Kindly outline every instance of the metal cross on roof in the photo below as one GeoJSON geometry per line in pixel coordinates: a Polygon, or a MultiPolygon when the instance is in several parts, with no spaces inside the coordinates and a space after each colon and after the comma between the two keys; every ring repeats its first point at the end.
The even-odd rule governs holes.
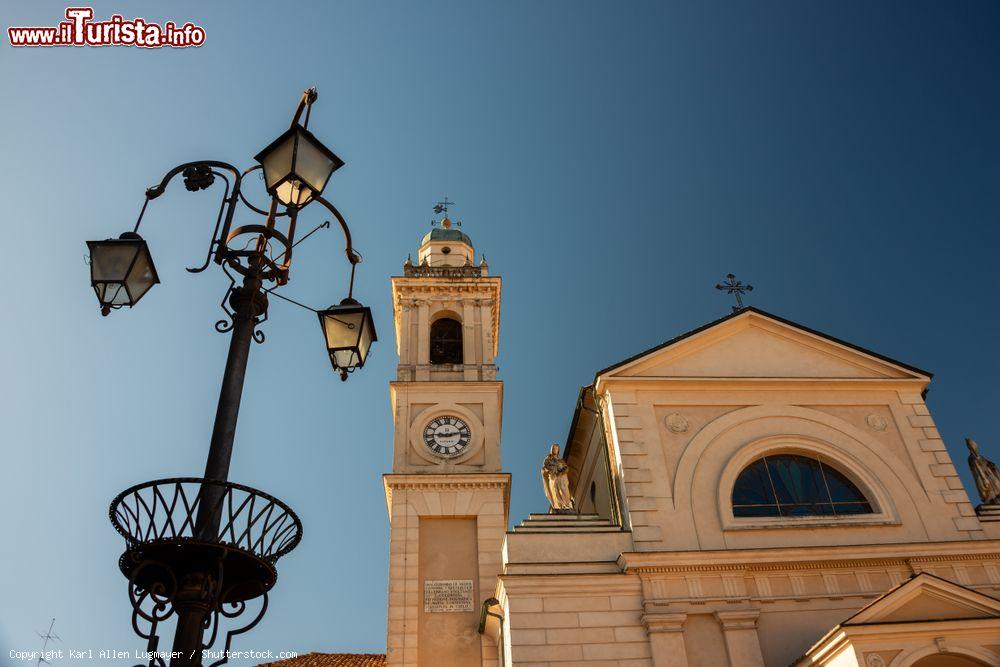
{"type": "Polygon", "coordinates": [[[737,312],[743,308],[742,294],[753,290],[753,286],[749,284],[744,284],[736,279],[734,274],[731,273],[726,275],[726,282],[716,285],[716,289],[724,291],[735,296],[737,306],[732,307],[733,312],[737,312]]]}
{"type": "Polygon", "coordinates": [[[450,202],[447,196],[441,201],[437,202],[433,209],[436,214],[440,214],[443,213],[447,215],[449,206],[455,204],[454,200],[450,202]]]}

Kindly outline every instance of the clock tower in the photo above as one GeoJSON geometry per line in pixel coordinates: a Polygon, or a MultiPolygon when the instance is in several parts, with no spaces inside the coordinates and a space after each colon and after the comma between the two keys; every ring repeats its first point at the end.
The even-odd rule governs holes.
{"type": "Polygon", "coordinates": [[[509,506],[510,475],[501,472],[500,448],[503,384],[496,379],[501,279],[490,275],[485,259],[477,260],[471,239],[447,217],[447,203],[438,207],[444,216],[422,240],[415,262],[407,258],[402,275],[391,278],[398,359],[397,379],[390,383],[394,432],[392,472],[383,477],[390,524],[390,566],[388,599],[387,664],[393,667],[498,666],[500,650],[489,636],[478,632],[483,601],[494,597],[509,506]]]}

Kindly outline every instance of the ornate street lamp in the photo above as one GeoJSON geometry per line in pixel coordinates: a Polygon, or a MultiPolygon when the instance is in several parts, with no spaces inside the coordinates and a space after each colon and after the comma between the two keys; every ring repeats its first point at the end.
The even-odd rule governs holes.
{"type": "Polygon", "coordinates": [[[112,309],[134,306],[151,287],[159,281],[147,244],[136,232],[125,232],[117,239],[86,242],[90,251],[91,282],[101,306],[102,315],[108,315],[112,309]]]}
{"type": "MultiPolygon", "coordinates": [[[[151,666],[166,664],[157,654],[159,624],[177,615],[171,667],[201,666],[202,650],[212,647],[220,636],[220,620],[252,617],[244,626],[227,632],[224,649],[228,652],[233,637],[257,625],[266,610],[268,592],[277,580],[276,561],[297,546],[303,526],[294,512],[279,500],[263,492],[227,481],[251,340],[262,343],[265,336],[257,327],[267,319],[269,294],[316,312],[355,336],[350,342],[334,326],[327,335],[327,350],[342,378],[365,363],[375,333],[370,310],[352,299],[354,272],[362,257],[353,248],[349,227],[340,212],[321,196],[331,174],[344,163],[306,129],[316,94],[314,87],[303,94],[288,131],[256,156],[260,164],[243,171],[225,162],[203,160],[182,164],[168,172],[158,185],[149,188],[135,228],[116,239],[90,242],[91,280],[104,315],[123,306],[132,307],[158,279],[147,244],[137,233],[148,203],[163,194],[174,176],[182,175],[186,189],[193,192],[209,188],[219,179],[225,183],[224,193],[206,259],[201,267],[187,269],[194,274],[205,270],[212,261],[221,266],[231,282],[221,305],[227,317],[215,323],[216,331],[232,333],[204,477],[157,480],[134,486],[114,498],[109,512],[113,526],[125,538],[126,546],[118,567],[128,579],[133,629],[147,641],[151,666]],[[295,242],[297,215],[310,202],[318,202],[338,220],[346,239],[345,253],[352,270],[348,298],[333,310],[317,311],[273,291],[288,282],[293,247],[329,222],[323,223],[295,242]],[[249,202],[241,190],[243,178],[261,168],[271,201],[266,209],[249,202]],[[233,228],[234,214],[240,201],[264,221],[233,228]],[[259,612],[245,614],[251,601],[259,604],[259,612]]],[[[225,656],[210,667],[227,662],[225,656]]]]}

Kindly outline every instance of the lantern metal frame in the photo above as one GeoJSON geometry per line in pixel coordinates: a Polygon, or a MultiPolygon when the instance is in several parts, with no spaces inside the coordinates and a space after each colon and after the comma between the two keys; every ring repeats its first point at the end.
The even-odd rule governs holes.
{"type": "Polygon", "coordinates": [[[102,241],[88,241],[87,246],[92,259],[95,248],[100,246],[117,245],[135,245],[137,249],[122,278],[118,280],[108,279],[97,279],[94,275],[95,267],[91,261],[91,285],[97,295],[101,308],[102,315],[107,316],[111,310],[126,307],[132,308],[152,287],[160,282],[148,245],[142,237],[134,232],[125,232],[116,239],[106,239],[102,241]],[[131,275],[141,254],[145,254],[152,276],[152,283],[138,296],[133,295],[128,283],[131,275]],[[119,291],[123,289],[130,300],[125,303],[114,303],[107,300],[107,287],[105,287],[103,297],[98,285],[119,285],[119,291]]]}
{"type": "Polygon", "coordinates": [[[269,186],[267,190],[271,196],[278,197],[277,192],[280,186],[294,180],[305,185],[309,191],[309,197],[299,205],[279,199],[285,206],[300,208],[306,205],[317,196],[321,195],[333,174],[345,164],[343,160],[319,140],[304,126],[296,123],[258,153],[254,158],[260,165],[266,176],[265,160],[270,154],[292,137],[293,144],[288,172],[269,186]],[[332,167],[323,182],[322,187],[317,188],[314,184],[309,182],[297,171],[299,147],[303,140],[307,141],[322,154],[330,160],[332,167]]]}
{"type": "MultiPolygon", "coordinates": [[[[119,565],[129,579],[129,595],[133,610],[133,628],[150,646],[149,666],[165,664],[157,651],[159,622],[177,615],[171,667],[201,667],[201,651],[215,641],[221,620],[234,620],[246,611],[246,601],[259,594],[264,604],[249,623],[226,634],[226,652],[233,636],[256,626],[267,608],[267,591],[276,582],[275,557],[259,561],[255,543],[244,544],[232,534],[234,515],[252,532],[261,520],[266,528],[276,507],[292,519],[294,538],[285,542],[279,555],[289,552],[299,543],[302,527],[293,511],[270,495],[227,481],[251,341],[264,343],[264,333],[257,328],[267,319],[270,295],[318,312],[274,291],[288,282],[294,247],[320,229],[332,226],[326,220],[296,242],[296,223],[303,206],[283,206],[273,194],[266,209],[249,202],[241,187],[245,177],[262,168],[259,164],[242,171],[229,163],[214,160],[200,160],[181,164],[167,172],[158,184],[148,188],[134,229],[122,235],[123,240],[143,240],[137,235],[149,202],[160,197],[178,174],[189,192],[199,192],[222,180],[224,191],[204,262],[186,270],[192,273],[204,272],[212,262],[220,265],[230,282],[220,305],[228,317],[215,323],[218,332],[232,332],[204,476],[147,483],[120,493],[112,505],[112,524],[126,537],[126,548],[119,565]],[[174,493],[167,514],[182,510],[187,523],[182,532],[165,536],[123,532],[129,509],[124,497],[153,505],[147,526],[164,527],[155,521],[157,503],[165,503],[164,488],[181,489],[181,484],[198,489],[174,493]],[[264,218],[263,222],[234,226],[235,213],[239,203],[264,218]],[[241,593],[220,593],[232,585],[234,576],[239,580],[241,593]],[[232,505],[236,491],[243,494],[235,514],[232,505]],[[141,628],[136,619],[142,619],[149,627],[141,628]]],[[[307,203],[317,202],[337,219],[346,239],[345,255],[351,267],[349,297],[353,291],[355,270],[362,257],[353,247],[350,230],[342,214],[317,192],[307,203]]],[[[304,111],[306,125],[317,94],[314,87],[304,92],[295,111],[290,131],[296,129],[304,111]]],[[[89,248],[103,242],[88,242],[89,248]]]]}
{"type": "Polygon", "coordinates": [[[365,306],[349,296],[341,301],[339,305],[332,305],[325,309],[317,312],[330,360],[334,370],[339,373],[342,381],[346,381],[347,375],[364,366],[370,353],[371,345],[378,340],[370,307],[365,306]],[[331,319],[346,325],[350,329],[356,325],[350,323],[346,323],[337,318],[344,315],[360,313],[363,315],[360,328],[354,345],[341,347],[330,348],[326,328],[326,319],[331,319]],[[335,359],[335,354],[340,351],[354,351],[358,362],[355,366],[340,366],[335,359]],[[365,330],[366,322],[370,331],[370,340],[364,354],[361,355],[360,342],[365,330]]]}

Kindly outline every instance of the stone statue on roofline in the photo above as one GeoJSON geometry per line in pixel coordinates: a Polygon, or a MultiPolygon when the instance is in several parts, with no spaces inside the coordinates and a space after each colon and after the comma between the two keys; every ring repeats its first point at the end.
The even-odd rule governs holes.
{"type": "Polygon", "coordinates": [[[549,513],[558,514],[575,514],[576,510],[569,483],[568,464],[559,455],[559,444],[553,444],[548,455],[544,460],[541,472],[544,490],[550,505],[549,513]]]}
{"type": "Polygon", "coordinates": [[[970,453],[968,461],[980,497],[984,505],[1000,504],[1000,470],[997,465],[982,456],[979,452],[977,443],[970,438],[966,438],[966,443],[970,453]]]}

